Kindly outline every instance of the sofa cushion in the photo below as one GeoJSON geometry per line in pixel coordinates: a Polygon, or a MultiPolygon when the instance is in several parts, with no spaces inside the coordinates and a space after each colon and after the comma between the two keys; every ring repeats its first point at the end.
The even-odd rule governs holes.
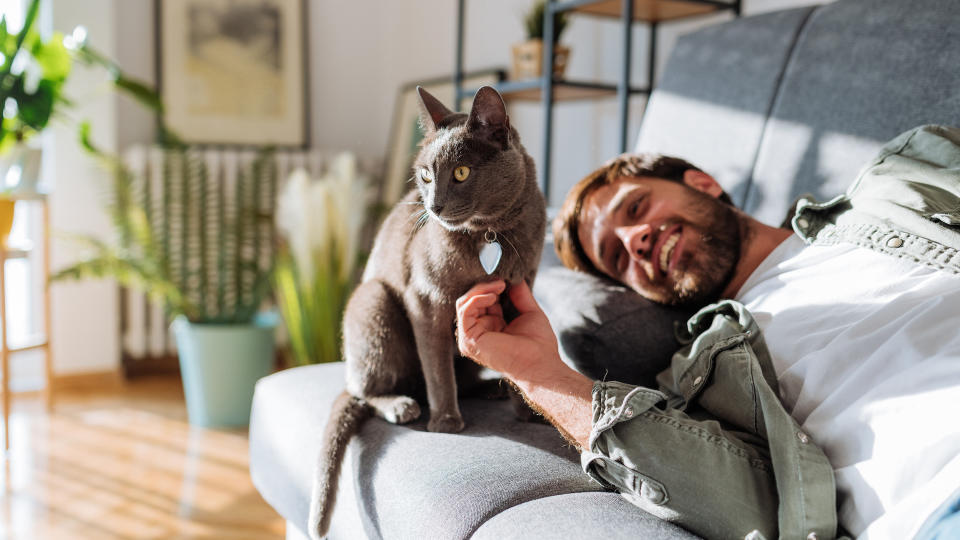
{"type": "Polygon", "coordinates": [[[642,297],[633,291],[612,281],[560,267],[553,267],[541,272],[534,286],[534,293],[547,315],[560,343],[562,357],[573,368],[595,380],[611,380],[657,388],[656,375],[668,366],[672,355],[683,346],[675,337],[677,325],[682,326],[697,309],[658,305],[642,297]]]}
{"type": "Polygon", "coordinates": [[[646,108],[636,147],[637,151],[657,152],[684,158],[714,176],[738,205],[742,206],[769,110],[775,97],[780,77],[796,37],[814,7],[806,7],[743,18],[702,29],[679,38],[646,108]]]}
{"type": "MultiPolygon", "coordinates": [[[[330,538],[356,538],[360,533],[372,538],[467,538],[486,520],[513,506],[537,499],[560,494],[603,490],[581,470],[578,453],[564,441],[551,425],[516,421],[509,401],[461,400],[461,409],[468,427],[458,435],[426,432],[426,418],[405,426],[396,426],[376,418],[367,421],[348,447],[330,538]]],[[[250,467],[254,483],[266,501],[288,520],[305,528],[316,456],[319,452],[319,437],[331,403],[343,386],[343,367],[340,363],[292,368],[261,379],[256,386],[250,429],[250,467]]]]}
{"type": "Polygon", "coordinates": [[[859,171],[887,140],[920,124],[960,125],[960,36],[960,2],[939,0],[844,0],[819,7],[804,26],[787,67],[763,137],[745,210],[768,224],[778,224],[787,208],[800,195],[809,193],[823,201],[844,192],[859,171]]]}
{"type": "Polygon", "coordinates": [[[617,494],[605,492],[601,493],[576,493],[542,498],[513,507],[487,521],[471,538],[471,540],[523,540],[534,538],[541,540],[608,540],[627,539],[686,540],[698,537],[676,525],[662,520],[642,511],[617,494]]]}

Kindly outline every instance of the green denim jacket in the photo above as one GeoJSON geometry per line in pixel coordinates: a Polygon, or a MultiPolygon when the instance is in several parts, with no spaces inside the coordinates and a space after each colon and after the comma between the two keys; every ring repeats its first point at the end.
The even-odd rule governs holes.
{"type": "Polygon", "coordinates": [[[604,485],[615,489],[640,508],[707,538],[745,537],[756,530],[768,538],[806,538],[812,533],[822,539],[836,536],[836,499],[832,468],[821,450],[803,433],[781,405],[771,360],[759,329],[751,316],[739,302],[724,301],[699,311],[687,324],[692,343],[674,355],[671,367],[659,375],[660,391],[613,382],[595,382],[593,393],[593,425],[588,448],[580,457],[585,471],[604,485]]]}
{"type": "MultiPolygon", "coordinates": [[[[615,382],[595,382],[593,390],[593,424],[588,448],[580,455],[584,470],[603,485],[617,490],[640,508],[707,538],[770,538],[799,539],[832,538],[837,535],[836,496],[832,468],[824,455],[785,411],[779,399],[777,381],[765,343],[750,313],[738,302],[727,300],[702,309],[687,322],[688,345],[673,356],[672,365],[658,376],[659,391],[615,382]]],[[[792,221],[794,231],[810,244],[848,242],[951,272],[960,272],[960,129],[926,125],[896,137],[865,167],[847,193],[824,204],[800,200],[792,221]]]]}
{"type": "Polygon", "coordinates": [[[946,126],[925,125],[903,133],[885,145],[874,160],[863,169],[846,194],[824,203],[803,199],[799,201],[791,223],[795,232],[811,244],[851,243],[954,273],[960,273],[960,156],[960,129],[946,126]]]}

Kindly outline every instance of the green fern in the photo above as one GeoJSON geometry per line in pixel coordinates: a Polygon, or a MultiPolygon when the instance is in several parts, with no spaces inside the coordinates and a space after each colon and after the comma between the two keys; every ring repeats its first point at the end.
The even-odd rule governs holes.
{"type": "Polygon", "coordinates": [[[91,257],[58,272],[51,280],[98,278],[113,278],[123,285],[143,291],[155,300],[163,301],[170,316],[184,315],[194,323],[250,323],[271,291],[272,257],[262,255],[261,245],[268,245],[273,235],[273,212],[256,208],[260,182],[275,182],[275,176],[264,175],[265,163],[272,162],[273,149],[262,150],[252,162],[241,168],[232,215],[225,215],[225,203],[220,196],[213,213],[207,197],[209,172],[202,154],[177,144],[163,151],[162,178],[147,178],[147,182],[162,182],[163,200],[158,206],[163,215],[152,216],[149,184],[138,194],[134,175],[120,159],[97,148],[90,139],[89,124],[81,128],[81,144],[113,175],[112,195],[106,209],[117,232],[118,245],[112,247],[93,237],[77,237],[91,252],[91,257]],[[219,235],[212,242],[207,240],[213,220],[219,235]],[[232,279],[224,279],[225,261],[231,261],[232,279]],[[208,260],[216,262],[216,272],[208,271],[208,260]]]}

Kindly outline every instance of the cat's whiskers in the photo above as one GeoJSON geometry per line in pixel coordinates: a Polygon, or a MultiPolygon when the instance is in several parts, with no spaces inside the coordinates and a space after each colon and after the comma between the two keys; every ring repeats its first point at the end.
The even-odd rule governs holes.
{"type": "Polygon", "coordinates": [[[429,213],[425,208],[420,215],[411,232],[411,236],[417,233],[426,223],[429,218],[429,213]]]}
{"type": "Polygon", "coordinates": [[[423,215],[426,211],[422,201],[418,200],[419,201],[401,201],[395,204],[400,205],[413,205],[423,207],[422,210],[417,210],[410,214],[411,219],[412,218],[419,215],[418,219],[423,219],[423,215]]]}
{"type": "Polygon", "coordinates": [[[501,233],[498,235],[503,238],[507,241],[507,242],[514,250],[517,255],[518,259],[521,259],[520,255],[518,251],[513,243],[505,234],[501,233]]]}

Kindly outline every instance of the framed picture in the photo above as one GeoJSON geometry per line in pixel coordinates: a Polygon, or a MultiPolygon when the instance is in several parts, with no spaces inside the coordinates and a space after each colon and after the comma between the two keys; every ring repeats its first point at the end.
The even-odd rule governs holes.
{"type": "MultiPolygon", "coordinates": [[[[383,182],[380,199],[383,204],[390,207],[401,198],[412,185],[408,182],[412,174],[412,163],[423,135],[420,129],[418,99],[415,87],[422,86],[451,110],[455,108],[454,97],[454,84],[451,76],[447,76],[407,83],[401,87],[396,99],[389,144],[387,149],[383,182]]],[[[475,90],[484,85],[493,85],[505,79],[505,70],[493,69],[463,74],[463,88],[467,90],[475,90]]],[[[463,100],[462,109],[468,112],[472,103],[469,98],[463,100]]]]}
{"type": "Polygon", "coordinates": [[[156,17],[158,22],[157,37],[158,83],[165,107],[166,125],[187,143],[294,146],[306,146],[308,113],[306,84],[305,0],[155,0],[156,17]]]}

